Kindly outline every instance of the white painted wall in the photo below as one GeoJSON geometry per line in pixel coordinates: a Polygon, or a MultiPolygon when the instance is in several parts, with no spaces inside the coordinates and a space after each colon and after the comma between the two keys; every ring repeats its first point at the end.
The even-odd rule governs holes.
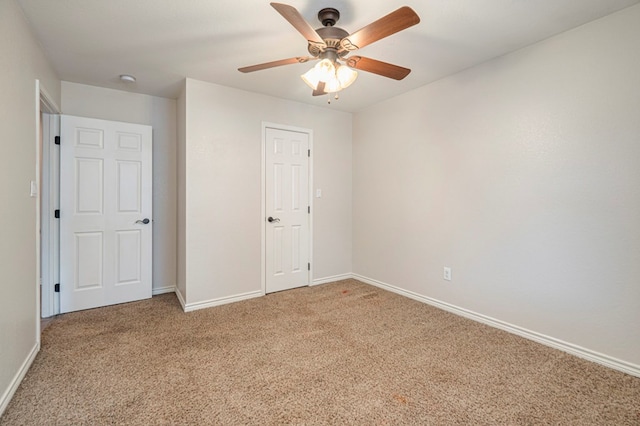
{"type": "Polygon", "coordinates": [[[61,107],[64,114],[149,125],[153,126],[153,276],[153,292],[173,291],[176,285],[177,203],[177,155],[176,100],[62,81],[61,90],[62,103],[61,107]]]}
{"type": "Polygon", "coordinates": [[[323,189],[323,198],[314,199],[314,234],[313,257],[314,279],[351,273],[351,208],[352,114],[302,104],[194,80],[186,79],[185,175],[178,179],[185,179],[186,211],[186,301],[188,305],[218,300],[232,296],[261,291],[261,155],[262,121],[312,129],[314,142],[313,161],[315,187],[323,189]]]}
{"type": "Polygon", "coordinates": [[[0,133],[2,137],[2,154],[0,158],[0,273],[2,279],[0,303],[0,414],[4,411],[10,393],[15,390],[19,377],[39,348],[38,326],[36,236],[36,199],[29,196],[29,181],[36,181],[36,97],[35,80],[39,79],[41,85],[56,103],[60,104],[60,82],[45,57],[29,27],[19,7],[14,0],[0,0],[0,133]]]}
{"type": "Polygon", "coordinates": [[[354,115],[354,260],[354,273],[367,277],[635,364],[640,366],[640,118],[640,6],[636,6],[374,106],[354,115]],[[443,281],[443,266],[452,267],[453,281],[443,281]]]}

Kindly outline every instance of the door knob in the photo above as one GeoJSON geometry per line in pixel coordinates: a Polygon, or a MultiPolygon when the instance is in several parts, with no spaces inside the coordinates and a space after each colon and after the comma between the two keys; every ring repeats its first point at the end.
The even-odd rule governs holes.
{"type": "Polygon", "coordinates": [[[135,224],[147,224],[151,221],[147,218],[142,219],[144,220],[136,220],[135,224]]]}
{"type": "Polygon", "coordinates": [[[268,220],[268,222],[272,223],[276,222],[280,222],[280,219],[278,218],[274,218],[270,216],[267,220],[268,220]]]}

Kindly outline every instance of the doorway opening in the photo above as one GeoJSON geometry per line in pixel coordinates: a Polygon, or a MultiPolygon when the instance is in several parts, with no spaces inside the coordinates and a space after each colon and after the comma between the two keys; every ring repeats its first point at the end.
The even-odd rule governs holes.
{"type": "Polygon", "coordinates": [[[55,216],[55,212],[59,207],[59,145],[56,145],[56,138],[59,134],[60,109],[43,86],[36,79],[36,95],[38,100],[36,104],[36,160],[37,198],[36,207],[37,275],[38,279],[37,288],[38,323],[41,324],[41,330],[47,325],[51,318],[59,312],[59,305],[55,294],[54,287],[59,277],[58,263],[59,249],[59,229],[55,216]]]}

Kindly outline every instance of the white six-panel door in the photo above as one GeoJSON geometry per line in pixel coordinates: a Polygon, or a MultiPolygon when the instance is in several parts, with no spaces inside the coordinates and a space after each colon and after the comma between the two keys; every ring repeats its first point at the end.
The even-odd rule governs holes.
{"type": "Polygon", "coordinates": [[[309,285],[310,239],[309,191],[309,134],[305,133],[266,127],[265,132],[265,192],[266,230],[265,245],[266,293],[279,291],[309,285]]]}
{"type": "Polygon", "coordinates": [[[137,300],[152,297],[152,130],[150,126],[69,116],[61,116],[60,182],[60,308],[62,313],[137,300]]]}

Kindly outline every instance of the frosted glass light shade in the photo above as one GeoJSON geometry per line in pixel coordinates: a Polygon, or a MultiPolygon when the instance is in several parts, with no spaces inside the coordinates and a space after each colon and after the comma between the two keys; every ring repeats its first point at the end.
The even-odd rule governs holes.
{"type": "Polygon", "coordinates": [[[340,83],[341,90],[349,86],[357,79],[358,73],[354,70],[345,65],[340,65],[336,71],[336,76],[340,83]]]}
{"type": "Polygon", "coordinates": [[[306,74],[301,75],[302,80],[313,90],[316,90],[319,82],[319,74],[315,66],[305,73],[306,74]]]}
{"type": "Polygon", "coordinates": [[[335,75],[326,82],[325,83],[324,93],[334,93],[339,91],[343,89],[342,88],[340,82],[336,76],[335,75]]]}
{"type": "Polygon", "coordinates": [[[328,59],[322,59],[314,68],[318,70],[319,81],[324,81],[325,83],[335,76],[335,67],[333,63],[328,59]]]}

